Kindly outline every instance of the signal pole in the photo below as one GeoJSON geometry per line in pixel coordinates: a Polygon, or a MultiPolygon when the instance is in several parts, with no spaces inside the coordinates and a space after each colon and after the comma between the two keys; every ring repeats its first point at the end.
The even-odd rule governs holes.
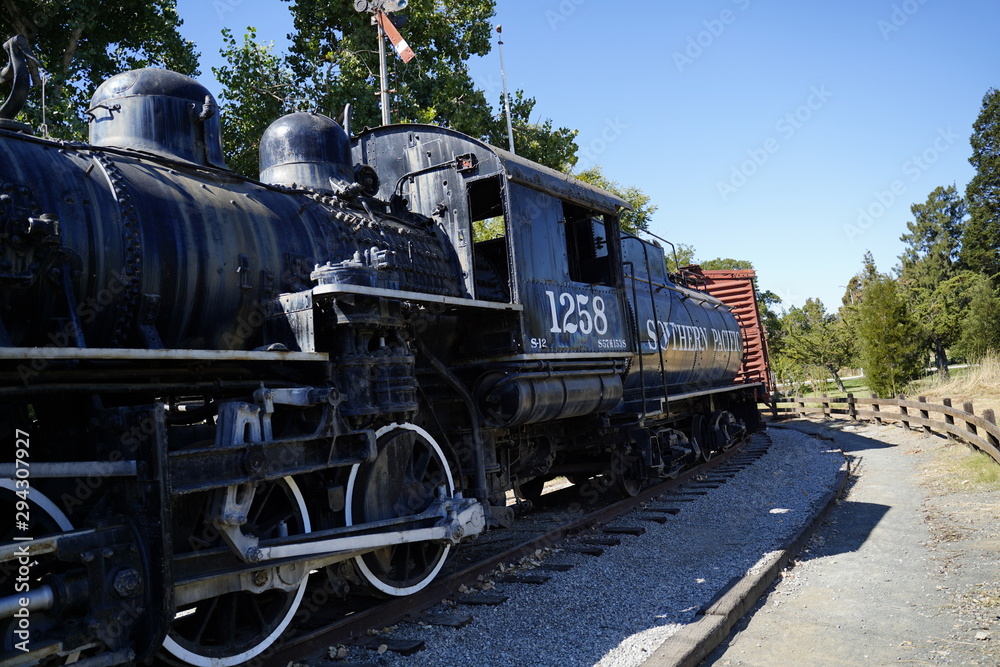
{"type": "Polygon", "coordinates": [[[357,12],[372,12],[372,23],[376,25],[378,30],[380,85],[379,94],[383,125],[388,125],[390,121],[390,111],[387,66],[385,40],[387,36],[405,64],[414,58],[414,53],[388,17],[390,13],[401,11],[407,7],[409,0],[354,0],[354,7],[357,12]]]}
{"type": "Polygon", "coordinates": [[[509,145],[509,150],[512,154],[516,154],[514,144],[514,138],[512,126],[508,88],[503,56],[502,27],[503,26],[499,25],[495,28],[498,34],[498,48],[500,56],[501,70],[501,74],[503,86],[505,111],[509,145]]]}
{"type": "Polygon", "coordinates": [[[381,23],[373,16],[372,21],[377,24],[378,32],[379,57],[380,69],[380,99],[382,122],[384,126],[390,124],[389,94],[387,76],[387,64],[385,42],[386,35],[381,23]]]}

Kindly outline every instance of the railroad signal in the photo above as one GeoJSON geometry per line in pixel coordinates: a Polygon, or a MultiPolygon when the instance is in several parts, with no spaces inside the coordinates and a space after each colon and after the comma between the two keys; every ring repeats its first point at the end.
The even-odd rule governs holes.
{"type": "Polygon", "coordinates": [[[388,37],[394,48],[404,63],[410,62],[415,56],[413,51],[405,40],[398,31],[394,23],[386,13],[382,11],[375,12],[375,18],[378,22],[381,29],[388,37]]]}
{"type": "Polygon", "coordinates": [[[396,28],[406,21],[393,21],[389,14],[403,10],[408,6],[408,0],[355,0],[354,5],[355,10],[359,12],[369,12],[373,14],[372,23],[378,26],[379,40],[380,75],[380,89],[379,94],[382,112],[382,123],[387,126],[390,122],[389,103],[389,92],[387,81],[387,69],[385,49],[385,37],[387,36],[398,54],[404,63],[409,63],[416,55],[396,28]]]}

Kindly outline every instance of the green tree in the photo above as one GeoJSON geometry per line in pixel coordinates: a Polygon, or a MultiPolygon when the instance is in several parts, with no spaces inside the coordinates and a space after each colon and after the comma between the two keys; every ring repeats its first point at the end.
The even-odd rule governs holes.
{"type": "Polygon", "coordinates": [[[973,126],[974,131],[970,139],[972,154],[969,160],[977,172],[966,188],[966,197],[970,218],[966,225],[962,240],[961,258],[966,267],[996,279],[1000,271],[1000,91],[992,87],[984,97],[980,113],[973,126]]]}
{"type": "MultiPolygon", "coordinates": [[[[393,90],[391,109],[392,122],[428,123],[447,126],[498,146],[507,146],[506,122],[502,115],[494,113],[483,90],[479,89],[469,73],[467,62],[473,56],[483,56],[491,50],[492,30],[490,20],[495,12],[494,0],[440,0],[430,3],[413,3],[398,16],[407,20],[401,30],[417,57],[406,64],[390,53],[388,89],[393,90]]],[[[296,0],[290,6],[295,24],[288,62],[296,78],[317,107],[335,116],[346,103],[351,103],[355,128],[381,125],[379,102],[373,92],[378,91],[378,37],[369,12],[356,12],[352,3],[341,0],[296,0]]],[[[575,130],[553,127],[550,121],[539,122],[530,120],[536,101],[517,90],[511,98],[516,152],[555,169],[566,170],[576,163],[575,130]]]]}
{"type": "Polygon", "coordinates": [[[273,44],[256,42],[256,30],[251,26],[239,45],[229,29],[223,29],[224,48],[219,52],[227,59],[227,65],[212,70],[222,87],[220,99],[224,146],[228,167],[248,177],[257,178],[259,170],[259,145],[262,134],[271,122],[293,109],[297,90],[290,71],[284,64],[282,58],[274,53],[273,44]]]}
{"type": "MultiPolygon", "coordinates": [[[[518,90],[512,96],[510,106],[516,154],[520,156],[566,173],[570,172],[577,161],[575,139],[579,132],[563,127],[554,129],[552,120],[532,121],[532,115],[536,102],[535,98],[525,97],[523,90],[518,90]]],[[[502,117],[495,117],[487,125],[487,130],[482,139],[495,146],[506,149],[509,145],[506,122],[502,117]]]]}
{"type": "Polygon", "coordinates": [[[854,354],[853,338],[842,320],[836,316],[827,313],[821,301],[817,299],[808,299],[802,308],[792,307],[782,319],[782,327],[785,332],[782,355],[804,367],[817,366],[834,379],[841,392],[847,393],[839,374],[840,369],[849,364],[854,354]]]}
{"type": "MultiPolygon", "coordinates": [[[[634,186],[624,186],[606,176],[599,165],[597,165],[574,176],[579,179],[608,191],[631,204],[632,210],[623,212],[621,218],[621,226],[624,231],[633,234],[647,230],[658,207],[651,203],[651,198],[640,189],[634,186]]],[[[680,246],[678,250],[680,255],[680,246]]]]}
{"type": "Polygon", "coordinates": [[[694,246],[683,243],[676,243],[673,249],[667,250],[666,255],[666,260],[668,272],[673,273],[677,273],[681,267],[692,265],[696,263],[695,256],[696,250],[694,246]]]}
{"type": "MultiPolygon", "coordinates": [[[[182,23],[177,14],[174,0],[6,0],[0,6],[0,26],[7,35],[22,34],[28,39],[46,77],[45,90],[46,103],[45,116],[48,133],[53,137],[71,140],[86,140],[88,130],[82,116],[96,87],[108,77],[125,70],[151,66],[168,68],[190,75],[197,74],[198,60],[193,44],[180,36],[178,29],[182,23]]],[[[43,124],[40,86],[36,85],[32,100],[19,119],[38,128],[43,124]]],[[[39,68],[33,65],[33,79],[37,85],[41,80],[39,68]]]]}
{"type": "Polygon", "coordinates": [[[776,294],[769,290],[757,291],[757,303],[765,333],[769,353],[772,359],[782,354],[784,346],[784,332],[781,326],[780,316],[776,313],[773,307],[781,303],[782,299],[776,294]]]}
{"type": "Polygon", "coordinates": [[[951,277],[956,272],[963,226],[967,213],[965,203],[953,185],[946,188],[939,186],[929,194],[925,203],[912,205],[910,209],[914,219],[907,223],[908,233],[901,235],[900,240],[907,244],[900,258],[901,263],[900,276],[915,282],[918,287],[929,288],[951,277]]]}
{"type": "Polygon", "coordinates": [[[958,325],[967,301],[961,288],[963,281],[951,282],[959,272],[959,248],[967,208],[953,185],[946,188],[938,186],[928,197],[925,203],[911,205],[914,220],[907,223],[909,232],[899,238],[907,244],[900,258],[899,281],[906,299],[911,304],[912,310],[934,355],[939,373],[946,377],[948,373],[947,347],[956,341],[961,331],[958,325]]]}
{"type": "Polygon", "coordinates": [[[962,334],[955,346],[957,352],[970,361],[977,361],[990,352],[1000,352],[1000,297],[989,279],[981,273],[974,277],[973,283],[967,291],[969,303],[962,325],[962,334]]]}
{"type": "Polygon", "coordinates": [[[896,281],[885,275],[876,273],[873,277],[865,279],[855,313],[856,332],[860,362],[864,369],[868,384],[872,391],[884,398],[892,397],[900,393],[908,382],[921,374],[924,363],[923,345],[920,339],[918,327],[907,308],[896,281]]]}
{"type": "Polygon", "coordinates": [[[730,258],[717,258],[699,263],[703,270],[753,270],[753,266],[752,262],[745,260],[738,260],[730,258]]]}

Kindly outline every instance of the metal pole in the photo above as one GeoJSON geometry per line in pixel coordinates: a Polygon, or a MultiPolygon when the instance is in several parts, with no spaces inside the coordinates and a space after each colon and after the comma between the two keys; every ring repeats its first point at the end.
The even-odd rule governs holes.
{"type": "Polygon", "coordinates": [[[380,94],[382,117],[382,125],[390,125],[389,95],[387,77],[387,70],[386,51],[385,44],[386,36],[381,23],[376,20],[379,36],[380,82],[380,94]]]}
{"type": "Polygon", "coordinates": [[[501,68],[501,73],[503,86],[505,110],[510,152],[516,154],[514,143],[514,138],[512,126],[508,88],[503,55],[502,26],[498,25],[496,29],[500,37],[498,40],[498,48],[500,56],[501,68]]]}

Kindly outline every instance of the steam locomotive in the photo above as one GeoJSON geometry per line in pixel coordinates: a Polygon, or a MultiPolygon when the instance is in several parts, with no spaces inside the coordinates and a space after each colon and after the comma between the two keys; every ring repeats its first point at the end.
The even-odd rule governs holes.
{"type": "Polygon", "coordinates": [[[5,442],[0,459],[0,660],[5,664],[244,664],[261,655],[286,631],[312,579],[335,591],[400,596],[419,591],[436,576],[455,544],[514,520],[505,492],[536,498],[550,477],[608,478],[626,495],[724,449],[758,425],[756,385],[734,383],[744,353],[740,325],[722,301],[672,280],[660,246],[620,231],[619,215],[628,203],[600,189],[446,128],[406,124],[364,130],[353,141],[337,122],[320,114],[296,113],[277,120],[262,137],[259,182],[225,169],[215,99],[195,80],[166,70],[144,69],[116,75],[97,88],[90,108],[90,144],[46,140],[11,119],[23,100],[26,55],[9,42],[15,86],[0,128],[0,421],[5,442]]]}

